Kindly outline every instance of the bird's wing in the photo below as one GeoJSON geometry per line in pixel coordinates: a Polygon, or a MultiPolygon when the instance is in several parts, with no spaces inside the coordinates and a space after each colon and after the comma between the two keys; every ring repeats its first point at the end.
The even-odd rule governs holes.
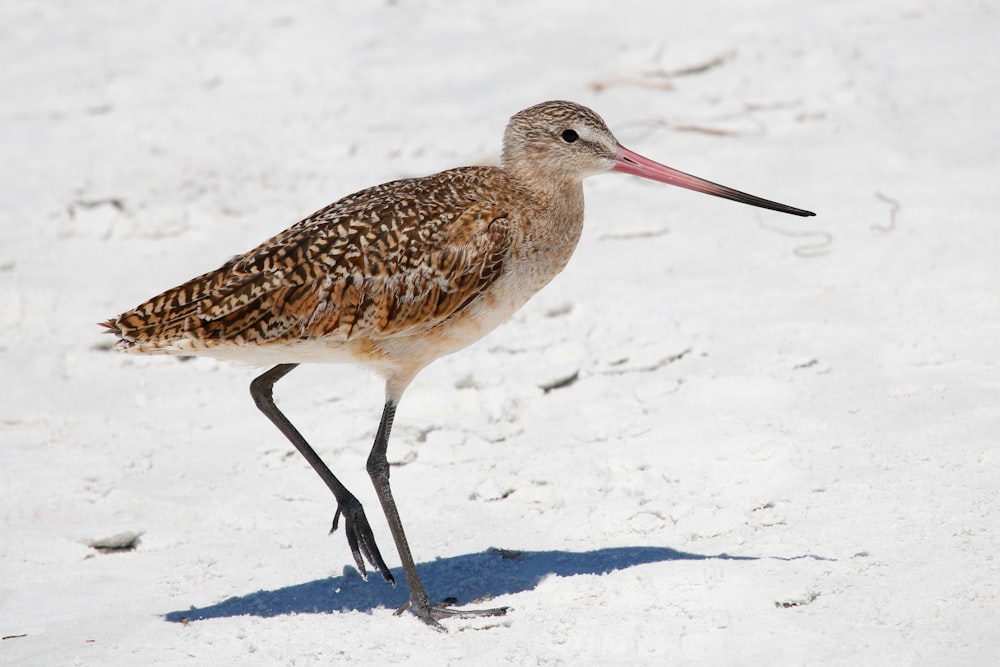
{"type": "Polygon", "coordinates": [[[506,207],[473,188],[454,187],[444,173],[425,179],[393,182],[352,195],[320,211],[225,265],[157,296],[104,325],[122,338],[125,348],[140,342],[144,350],[169,349],[182,340],[190,347],[208,347],[220,343],[263,344],[320,338],[333,342],[365,337],[376,340],[418,333],[448,320],[472,301],[500,275],[511,250],[512,226],[506,207]]]}

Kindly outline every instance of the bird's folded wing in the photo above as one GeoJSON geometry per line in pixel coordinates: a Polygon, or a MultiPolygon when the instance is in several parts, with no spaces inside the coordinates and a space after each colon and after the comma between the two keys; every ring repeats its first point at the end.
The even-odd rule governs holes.
{"type": "Polygon", "coordinates": [[[404,199],[381,200],[365,205],[324,209],[225,265],[164,293],[104,324],[121,338],[124,347],[139,342],[149,351],[150,346],[169,348],[180,340],[193,347],[207,347],[222,343],[237,344],[283,343],[321,337],[333,342],[365,337],[375,340],[420,333],[448,320],[470,303],[501,274],[512,244],[511,224],[501,207],[484,200],[412,204],[404,199]]]}

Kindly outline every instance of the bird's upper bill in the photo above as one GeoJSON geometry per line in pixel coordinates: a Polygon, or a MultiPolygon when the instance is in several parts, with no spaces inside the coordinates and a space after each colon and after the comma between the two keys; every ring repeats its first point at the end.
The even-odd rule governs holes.
{"type": "Polygon", "coordinates": [[[612,170],[626,173],[661,182],[759,207],[800,216],[812,216],[816,213],[768,200],[699,178],[666,166],[644,157],[624,147],[619,143],[612,170]]]}

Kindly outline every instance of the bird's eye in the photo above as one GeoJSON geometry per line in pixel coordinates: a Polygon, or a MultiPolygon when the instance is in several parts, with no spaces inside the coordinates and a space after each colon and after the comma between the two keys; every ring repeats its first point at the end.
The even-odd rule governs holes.
{"type": "Polygon", "coordinates": [[[566,129],[561,134],[561,139],[567,143],[572,143],[578,140],[579,136],[577,132],[571,129],[566,129]]]}

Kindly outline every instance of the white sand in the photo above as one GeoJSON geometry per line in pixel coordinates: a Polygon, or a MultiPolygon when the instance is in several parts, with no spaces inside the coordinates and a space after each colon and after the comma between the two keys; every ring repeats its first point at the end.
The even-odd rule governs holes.
{"type": "MultiPolygon", "coordinates": [[[[330,3],[326,2],[11,2],[0,4],[0,394],[0,635],[0,665],[603,664],[984,664],[1000,662],[1000,368],[1000,92],[1000,10],[990,1],[704,2],[466,3],[460,12],[443,2],[330,3]],[[425,582],[433,594],[514,607],[504,620],[451,621],[446,636],[430,631],[411,615],[392,616],[406,589],[357,578],[343,534],[326,535],[335,505],[322,483],[251,403],[246,387],[257,370],[236,364],[113,355],[95,323],[226,260],[340,196],[377,182],[495,159],[506,118],[522,107],[553,97],[577,100],[601,112],[624,145],[679,169],[820,213],[801,220],[615,174],[588,180],[588,219],[583,241],[570,267],[503,329],[421,374],[401,405],[390,453],[394,487],[425,582]],[[129,531],[142,534],[132,551],[101,554],[87,544],[129,531]],[[575,374],[577,381],[546,393],[540,387],[575,374]]],[[[389,565],[399,565],[363,466],[382,404],[379,380],[347,365],[302,367],[277,386],[279,403],[366,506],[389,565]]]]}

